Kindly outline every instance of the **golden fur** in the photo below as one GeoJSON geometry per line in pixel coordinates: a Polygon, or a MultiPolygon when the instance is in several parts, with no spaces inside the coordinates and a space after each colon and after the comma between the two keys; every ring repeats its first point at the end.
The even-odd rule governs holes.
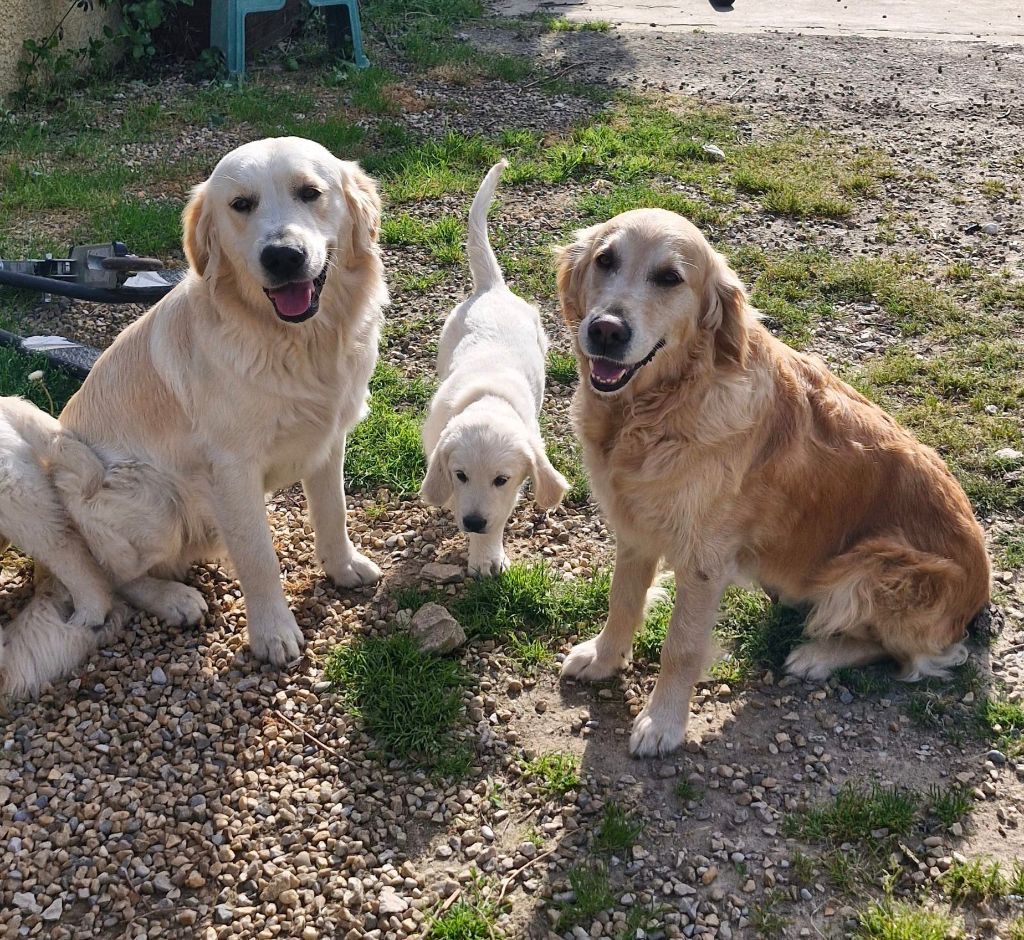
{"type": "Polygon", "coordinates": [[[936,454],[814,358],[794,351],[774,338],[751,312],[739,279],[692,225],[670,212],[639,209],[582,232],[561,255],[557,280],[563,316],[572,333],[582,376],[573,411],[593,489],[618,537],[608,624],[597,638],[574,648],[562,673],[598,680],[627,663],[648,589],[662,557],[677,576],[677,598],[653,698],[635,722],[631,748],[638,756],[669,752],[684,739],[691,689],[707,661],[710,636],[722,592],[732,582],[751,578],[790,603],[808,603],[807,642],[793,652],[786,666],[797,675],[820,680],[835,668],[892,656],[908,679],[942,672],[967,657],[961,642],[967,625],[989,599],[989,569],[982,532],[964,492],[936,454]],[[630,338],[609,363],[599,347],[608,333],[594,332],[594,319],[605,320],[630,338]],[[599,392],[591,378],[615,380],[619,366],[642,362],[653,348],[654,354],[617,392],[599,392]]]}

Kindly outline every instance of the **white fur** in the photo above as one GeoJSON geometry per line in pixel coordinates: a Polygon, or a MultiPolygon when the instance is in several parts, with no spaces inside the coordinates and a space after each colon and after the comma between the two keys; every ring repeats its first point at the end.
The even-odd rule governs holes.
{"type": "Polygon", "coordinates": [[[115,340],[66,409],[61,420],[96,451],[102,462],[100,479],[82,473],[59,451],[54,475],[69,510],[100,561],[115,574],[120,593],[171,623],[199,621],[206,606],[196,591],[165,578],[180,578],[190,561],[227,551],[245,594],[250,647],[256,656],[280,666],[298,656],[304,640],[285,597],[265,509],[265,493],[302,481],[308,499],[318,556],[326,574],[345,588],[377,582],[381,570],[354,548],[347,533],[343,473],[345,435],[363,414],[387,292],[376,242],[380,204],[373,182],[353,163],[341,161],[317,144],[294,137],[248,143],[222,158],[208,181],[197,188],[184,216],[186,250],[192,269],[185,281],[115,340]],[[266,292],[281,284],[262,264],[261,251],[269,245],[302,249],[307,261],[290,282],[311,284],[326,270],[318,312],[303,321],[284,321],[266,292]]]}
{"type": "Polygon", "coordinates": [[[556,506],[569,485],[547,459],[538,422],[544,392],[547,343],[538,311],[507,288],[487,236],[486,217],[499,177],[507,163],[503,160],[490,169],[473,201],[469,218],[468,253],[474,285],[473,295],[454,309],[445,322],[439,344],[438,367],[441,384],[432,401],[422,434],[429,469],[420,492],[427,503],[451,506],[460,529],[469,535],[468,570],[477,575],[498,574],[509,566],[503,545],[503,531],[527,475],[533,478],[535,500],[544,509],[556,506]],[[466,518],[480,517],[486,526],[481,533],[466,529],[466,518]]]}

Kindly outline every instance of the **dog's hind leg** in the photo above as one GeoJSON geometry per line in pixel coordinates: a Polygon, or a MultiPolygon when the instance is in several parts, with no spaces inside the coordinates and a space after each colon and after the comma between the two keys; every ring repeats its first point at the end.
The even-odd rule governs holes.
{"type": "Polygon", "coordinates": [[[888,657],[888,653],[880,643],[867,639],[858,639],[842,637],[828,637],[802,643],[787,656],[784,668],[787,673],[809,681],[824,681],[836,669],[866,665],[888,657]]]}

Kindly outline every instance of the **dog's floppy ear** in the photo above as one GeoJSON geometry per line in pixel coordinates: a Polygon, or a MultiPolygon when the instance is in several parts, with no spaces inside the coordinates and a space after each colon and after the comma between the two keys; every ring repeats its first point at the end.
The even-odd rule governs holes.
{"type": "Polygon", "coordinates": [[[449,470],[449,461],[450,447],[443,437],[435,447],[428,459],[428,470],[420,489],[420,496],[428,505],[444,506],[453,495],[453,487],[449,470]]]}
{"type": "Polygon", "coordinates": [[[722,256],[715,252],[711,252],[701,320],[702,326],[713,333],[716,365],[731,365],[745,369],[749,347],[747,301],[746,294],[741,281],[722,256]]]}
{"type": "Polygon", "coordinates": [[[532,454],[531,458],[533,483],[534,499],[537,505],[544,510],[550,510],[556,507],[570,487],[566,479],[551,463],[547,455],[543,441],[539,437],[532,442],[532,454]]]}
{"type": "Polygon", "coordinates": [[[210,217],[206,209],[205,183],[196,186],[192,191],[191,197],[183,212],[182,218],[184,249],[189,264],[200,276],[204,276],[209,265],[214,251],[210,217]]]}
{"type": "Polygon", "coordinates": [[[354,161],[341,161],[342,169],[342,187],[351,220],[351,243],[349,257],[355,260],[361,261],[375,252],[379,232],[381,208],[381,202],[375,182],[354,161]]]}
{"type": "Polygon", "coordinates": [[[595,225],[585,229],[577,230],[573,244],[556,248],[557,266],[557,287],[563,320],[573,326],[583,318],[581,292],[582,281],[590,262],[592,253],[592,243],[599,226],[595,225]]]}

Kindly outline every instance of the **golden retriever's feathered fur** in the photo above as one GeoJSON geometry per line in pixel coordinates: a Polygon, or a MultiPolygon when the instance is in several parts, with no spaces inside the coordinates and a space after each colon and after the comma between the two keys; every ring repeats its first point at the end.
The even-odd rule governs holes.
{"type": "Polygon", "coordinates": [[[647,590],[662,557],[677,572],[677,600],[653,698],[636,721],[631,747],[636,754],[667,753],[684,738],[690,692],[708,656],[710,634],[722,592],[731,582],[752,578],[786,601],[811,605],[806,627],[808,642],[794,651],[786,665],[799,675],[820,680],[835,668],[892,656],[909,679],[938,674],[967,657],[961,642],[967,625],[989,598],[989,566],[982,533],[966,497],[938,455],[812,357],[797,353],[770,335],[757,320],[735,275],[692,225],[668,211],[644,210],[625,214],[583,232],[561,255],[558,283],[563,315],[573,335],[582,374],[574,414],[595,493],[617,534],[618,550],[608,623],[601,636],[577,647],[565,662],[564,674],[600,679],[626,663],[647,590]],[[622,382],[621,367],[643,362],[611,393],[600,389],[622,382]]]}

